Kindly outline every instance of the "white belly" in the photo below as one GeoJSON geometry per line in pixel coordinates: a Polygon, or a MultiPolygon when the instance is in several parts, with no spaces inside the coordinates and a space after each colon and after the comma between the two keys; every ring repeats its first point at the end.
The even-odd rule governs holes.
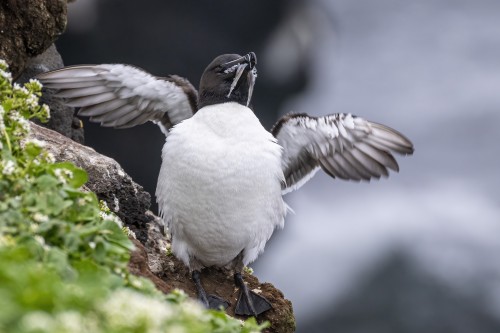
{"type": "Polygon", "coordinates": [[[281,182],[283,178],[281,167],[281,149],[270,133],[265,130],[250,109],[235,103],[227,103],[220,106],[208,106],[197,112],[195,116],[177,125],[168,136],[162,155],[163,160],[157,187],[157,200],[162,214],[172,234],[172,248],[174,253],[188,265],[193,257],[205,266],[225,266],[243,251],[243,261],[245,265],[256,259],[276,226],[283,226],[285,207],[281,195],[281,182]]]}

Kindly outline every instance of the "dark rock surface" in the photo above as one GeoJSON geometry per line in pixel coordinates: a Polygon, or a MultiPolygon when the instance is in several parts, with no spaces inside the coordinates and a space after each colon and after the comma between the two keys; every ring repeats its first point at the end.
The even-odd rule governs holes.
{"type": "Polygon", "coordinates": [[[66,0],[2,0],[0,3],[0,58],[5,59],[10,66],[14,79],[16,79],[26,66],[30,58],[39,55],[45,51],[65,29],[66,25],[66,0]]]}
{"type": "MultiPolygon", "coordinates": [[[[37,124],[56,131],[69,138],[80,143],[84,143],[84,134],[82,122],[74,115],[74,108],[65,105],[61,99],[53,96],[55,90],[44,88],[40,103],[44,103],[50,106],[51,113],[51,117],[48,123],[42,124],[36,121],[37,124]]],[[[52,44],[46,51],[41,54],[28,60],[26,67],[19,77],[16,81],[21,84],[27,82],[32,78],[41,73],[65,67],[63,61],[54,44],[52,44]]]]}

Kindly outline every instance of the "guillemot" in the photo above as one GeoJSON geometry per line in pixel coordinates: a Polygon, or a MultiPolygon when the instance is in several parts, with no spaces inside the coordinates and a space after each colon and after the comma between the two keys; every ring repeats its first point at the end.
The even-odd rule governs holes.
{"type": "Polygon", "coordinates": [[[359,181],[389,176],[388,170],[399,171],[399,167],[392,153],[413,154],[413,144],[404,135],[389,127],[349,114],[340,113],[317,117],[301,114],[284,115],[269,132],[263,127],[251,108],[250,104],[257,75],[257,57],[251,52],[244,56],[227,54],[216,57],[205,70],[201,78],[198,92],[187,79],[174,75],[161,78],[129,65],[113,64],[74,66],[42,74],[37,76],[46,87],[57,89],[57,97],[65,98],[68,105],[81,108],[78,113],[106,127],[127,128],[151,121],[157,124],[166,136],[156,194],[160,215],[172,237],[172,251],[190,270],[201,301],[209,308],[226,308],[230,303],[215,295],[207,295],[200,280],[200,270],[212,266],[232,268],[240,293],[235,309],[235,314],[256,316],[272,307],[268,300],[248,289],[242,278],[242,269],[256,259],[277,227],[283,227],[287,208],[281,195],[300,187],[320,169],[334,178],[359,181]]]}

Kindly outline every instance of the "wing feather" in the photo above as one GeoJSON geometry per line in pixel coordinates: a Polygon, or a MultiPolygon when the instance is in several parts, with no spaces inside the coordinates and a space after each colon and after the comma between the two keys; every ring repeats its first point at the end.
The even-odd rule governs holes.
{"type": "Polygon", "coordinates": [[[69,89],[61,90],[55,94],[56,97],[63,98],[72,98],[83,97],[92,95],[101,94],[114,91],[113,90],[113,88],[105,86],[104,86],[95,85],[86,87],[82,88],[74,89],[69,89]]]}
{"type": "Polygon", "coordinates": [[[322,117],[311,117],[305,114],[290,114],[280,119],[272,129],[273,134],[283,148],[282,167],[285,177],[286,183],[283,187],[283,193],[288,192],[299,187],[312,176],[313,172],[320,168],[332,177],[348,180],[367,181],[373,178],[377,179],[390,175],[388,170],[399,171],[399,166],[392,153],[407,155],[413,153],[413,144],[404,136],[390,127],[365,120],[349,114],[334,114],[322,117]]]}
{"type": "Polygon", "coordinates": [[[129,102],[125,99],[116,99],[114,100],[102,103],[97,105],[84,107],[80,108],[78,114],[84,116],[97,116],[111,112],[125,105],[129,102]]]}
{"type": "Polygon", "coordinates": [[[64,98],[67,105],[80,108],[78,115],[89,116],[91,121],[98,122],[103,126],[121,128],[131,127],[151,121],[159,125],[165,134],[174,125],[192,116],[197,111],[197,92],[187,79],[176,76],[170,76],[163,78],[156,77],[138,68],[132,66],[119,64],[105,64],[101,65],[89,65],[68,67],[58,70],[41,74],[37,77],[46,87],[57,90],[55,97],[64,98]]]}
{"type": "Polygon", "coordinates": [[[117,98],[116,94],[112,92],[103,92],[105,93],[91,95],[80,97],[72,98],[67,100],[66,103],[68,106],[77,107],[82,107],[96,105],[109,101],[114,100],[117,98]]]}

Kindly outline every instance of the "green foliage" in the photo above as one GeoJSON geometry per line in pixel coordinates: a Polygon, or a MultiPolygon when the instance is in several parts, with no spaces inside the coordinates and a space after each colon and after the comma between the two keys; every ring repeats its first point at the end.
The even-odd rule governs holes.
{"type": "Polygon", "coordinates": [[[50,118],[49,107],[37,104],[41,93],[40,82],[33,80],[23,86],[13,84],[5,62],[0,59],[0,332],[24,333],[29,332],[178,332],[260,332],[266,325],[258,325],[253,319],[243,322],[230,317],[222,312],[205,310],[179,290],[166,296],[159,292],[150,281],[128,274],[127,265],[133,245],[127,235],[130,231],[123,227],[120,220],[92,193],[79,189],[87,180],[86,172],[67,162],[55,163],[52,155],[45,150],[41,141],[28,139],[30,125],[28,120],[35,117],[44,121],[50,118]]]}

